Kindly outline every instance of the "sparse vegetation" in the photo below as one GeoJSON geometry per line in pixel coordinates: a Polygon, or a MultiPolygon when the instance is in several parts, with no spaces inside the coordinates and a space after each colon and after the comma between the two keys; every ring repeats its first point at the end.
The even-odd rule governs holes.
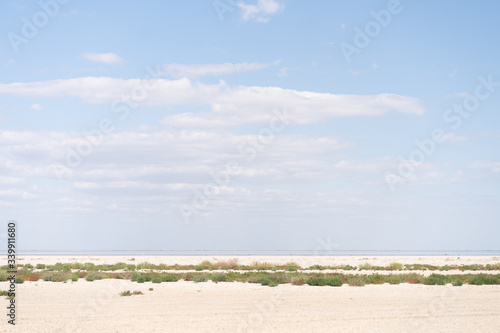
{"type": "MultiPolygon", "coordinates": [[[[144,294],[140,291],[134,291],[132,292],[129,290],[123,292],[122,293],[121,291],[120,296],[127,296],[138,295],[142,295],[144,294]]],[[[149,289],[152,290],[152,288],[149,289]]]]}
{"type": "MultiPolygon", "coordinates": [[[[171,265],[161,264],[157,265],[146,262],[133,265],[120,262],[113,265],[106,264],[80,263],[57,263],[53,265],[38,264],[34,267],[30,264],[26,264],[18,270],[18,282],[42,280],[56,282],[77,281],[84,278],[89,282],[102,279],[123,279],[141,283],[150,282],[154,283],[175,282],[179,280],[192,281],[199,283],[210,281],[217,282],[237,282],[256,283],[266,286],[275,286],[288,283],[298,286],[306,284],[314,286],[339,286],[346,284],[353,286],[363,286],[367,284],[398,284],[402,283],[436,285],[452,284],[458,286],[465,284],[477,285],[500,284],[500,274],[491,274],[479,272],[481,274],[440,274],[434,273],[428,276],[414,272],[407,274],[400,271],[427,270],[437,272],[455,270],[491,271],[500,269],[500,264],[476,265],[454,265],[436,266],[421,264],[409,264],[391,263],[386,267],[376,266],[366,263],[359,266],[359,270],[386,271],[386,274],[351,274],[347,272],[333,272],[329,270],[357,270],[358,267],[346,265],[330,266],[315,265],[305,268],[300,267],[297,263],[291,262],[281,265],[264,262],[255,262],[250,265],[239,265],[237,259],[230,259],[214,262],[204,261],[198,265],[171,265]],[[164,272],[169,269],[176,272],[164,272]]],[[[9,275],[7,266],[1,266],[0,271],[0,281],[5,281],[9,275]]]]}

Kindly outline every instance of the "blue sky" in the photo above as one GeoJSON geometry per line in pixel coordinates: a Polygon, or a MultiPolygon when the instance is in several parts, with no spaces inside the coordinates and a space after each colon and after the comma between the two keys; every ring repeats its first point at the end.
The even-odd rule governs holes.
{"type": "Polygon", "coordinates": [[[500,25],[496,17],[500,4],[492,0],[476,4],[464,1],[329,1],[235,0],[171,1],[94,1],[45,0],[7,2],[0,14],[0,159],[0,208],[5,219],[19,220],[21,247],[39,250],[196,250],[343,250],[360,249],[429,250],[498,250],[500,161],[498,156],[500,88],[499,45],[494,41],[500,25]],[[324,246],[326,239],[338,245],[324,246]]]}

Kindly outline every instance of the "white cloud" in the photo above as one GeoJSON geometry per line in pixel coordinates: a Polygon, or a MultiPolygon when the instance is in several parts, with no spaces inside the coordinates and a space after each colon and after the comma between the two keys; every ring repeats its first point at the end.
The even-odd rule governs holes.
{"type": "Polygon", "coordinates": [[[297,67],[282,67],[279,72],[278,75],[278,77],[286,77],[290,71],[296,70],[300,69],[297,67]]]}
{"type": "Polygon", "coordinates": [[[324,121],[334,118],[353,116],[379,116],[392,111],[420,115],[426,111],[418,99],[394,94],[364,95],[341,95],[284,89],[277,87],[251,87],[243,86],[231,87],[222,81],[218,84],[205,84],[185,78],[177,80],[158,79],[152,82],[135,79],[126,80],[104,77],[82,77],[84,78],[68,79],[41,82],[0,84],[0,94],[4,94],[25,97],[48,97],[69,96],[76,97],[90,103],[109,104],[122,100],[124,95],[129,95],[133,92],[147,86],[154,86],[154,89],[147,90],[147,96],[140,104],[146,106],[197,105],[211,105],[212,113],[193,113],[170,116],[166,120],[173,126],[181,126],[190,122],[198,125],[212,127],[261,122],[267,122],[274,118],[273,111],[286,109],[291,121],[298,124],[307,124],[324,121]]]}
{"type": "Polygon", "coordinates": [[[206,76],[217,76],[250,71],[257,71],[277,64],[280,62],[278,61],[271,63],[243,63],[205,64],[191,64],[187,65],[183,64],[167,64],[163,66],[165,72],[172,77],[177,78],[185,77],[190,78],[196,78],[206,76]]]}
{"type": "Polygon", "coordinates": [[[266,23],[270,20],[270,16],[283,11],[285,6],[281,2],[274,0],[258,0],[257,5],[250,5],[243,2],[239,2],[238,6],[242,11],[242,18],[244,21],[253,20],[260,22],[266,23]]]}
{"type": "Polygon", "coordinates": [[[119,64],[124,62],[124,60],[116,54],[114,53],[84,53],[82,56],[87,60],[101,63],[110,64],[119,64]]]}
{"type": "Polygon", "coordinates": [[[456,97],[457,98],[464,98],[470,95],[468,92],[458,92],[460,93],[449,94],[445,95],[445,99],[448,99],[456,97]]]}
{"type": "Polygon", "coordinates": [[[32,104],[31,107],[32,110],[38,111],[42,111],[43,109],[43,107],[41,105],[37,104],[32,104]]]}
{"type": "Polygon", "coordinates": [[[455,133],[454,133],[451,132],[443,134],[440,138],[440,140],[444,140],[442,141],[447,142],[453,143],[466,141],[467,139],[466,137],[455,134],[455,133]]]}

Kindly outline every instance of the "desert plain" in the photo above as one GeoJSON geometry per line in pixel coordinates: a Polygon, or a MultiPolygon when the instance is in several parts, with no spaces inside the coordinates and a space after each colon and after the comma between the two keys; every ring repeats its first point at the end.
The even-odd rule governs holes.
{"type": "MultiPolygon", "coordinates": [[[[7,309],[10,300],[4,296],[0,299],[4,313],[0,332],[252,332],[479,332],[500,333],[500,285],[433,285],[405,283],[393,284],[386,283],[352,286],[345,283],[341,287],[283,284],[272,287],[255,283],[233,282],[200,282],[180,280],[176,282],[156,283],[149,281],[141,283],[125,279],[104,279],[91,281],[81,278],[76,281],[56,282],[40,280],[24,282],[16,285],[16,326],[8,324],[7,309]],[[138,295],[120,296],[125,291],[138,291],[138,295]]],[[[52,265],[57,263],[134,264],[145,262],[157,265],[197,265],[206,260],[214,263],[237,259],[238,265],[251,265],[257,262],[281,265],[292,262],[304,268],[316,265],[329,266],[387,266],[393,263],[443,266],[448,265],[499,265],[500,258],[492,256],[191,256],[20,256],[17,263],[35,266],[39,264],[52,265]]],[[[426,270],[411,272],[427,276],[433,273],[444,274],[500,274],[499,270],[479,271],[451,270],[431,272],[426,270]]],[[[407,271],[377,271],[353,269],[348,274],[401,274],[407,271]]],[[[0,282],[0,290],[7,290],[9,282],[0,282]]]]}

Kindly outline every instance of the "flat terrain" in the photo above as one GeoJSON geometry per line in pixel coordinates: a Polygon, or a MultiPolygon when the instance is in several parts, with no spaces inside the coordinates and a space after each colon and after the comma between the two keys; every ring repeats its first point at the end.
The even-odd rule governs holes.
{"type": "MultiPolygon", "coordinates": [[[[238,262],[243,265],[249,265],[256,261],[261,262],[268,262],[274,264],[284,264],[288,262],[295,262],[301,266],[324,265],[350,265],[357,266],[367,263],[380,266],[386,266],[393,262],[405,264],[427,264],[439,266],[455,264],[491,264],[500,263],[500,256],[298,256],[294,255],[286,256],[257,256],[253,255],[245,256],[145,256],[138,255],[118,256],[100,256],[90,255],[76,256],[72,255],[62,256],[21,256],[23,260],[18,263],[30,263],[34,265],[39,263],[46,264],[54,264],[58,262],[64,263],[71,262],[102,264],[111,264],[119,262],[132,263],[148,262],[154,264],[159,264],[161,263],[169,265],[177,264],[181,265],[192,264],[198,264],[204,260],[208,260],[214,262],[221,261],[233,258],[238,258],[238,262]]],[[[0,256],[0,260],[6,261],[6,256],[0,256]]]]}
{"type": "MultiPolygon", "coordinates": [[[[479,332],[500,333],[500,285],[431,286],[419,284],[348,286],[337,287],[282,284],[276,287],[269,287],[256,284],[232,282],[203,282],[181,281],[169,283],[138,283],[127,280],[104,279],[91,282],[81,279],[76,282],[60,282],[28,281],[17,286],[17,326],[7,325],[7,316],[3,316],[0,332],[226,332],[479,332]],[[144,295],[122,296],[118,295],[125,290],[141,291],[144,295]]],[[[293,261],[303,266],[341,264],[359,265],[369,263],[384,266],[392,262],[443,265],[459,262],[463,264],[493,264],[499,262],[497,258],[487,257],[381,257],[315,257],[288,256],[284,257],[246,257],[238,257],[241,264],[250,264],[255,261],[280,264],[293,261]]],[[[105,263],[127,262],[132,256],[122,257],[42,257],[38,256],[33,258],[24,257],[20,263],[92,262],[105,263]]],[[[136,257],[135,263],[144,262],[174,264],[197,264],[204,260],[227,260],[229,257],[184,257],[136,257]]],[[[8,300],[1,296],[0,302],[5,314],[8,300]]],[[[7,290],[7,282],[0,282],[0,290],[7,290]]]]}

